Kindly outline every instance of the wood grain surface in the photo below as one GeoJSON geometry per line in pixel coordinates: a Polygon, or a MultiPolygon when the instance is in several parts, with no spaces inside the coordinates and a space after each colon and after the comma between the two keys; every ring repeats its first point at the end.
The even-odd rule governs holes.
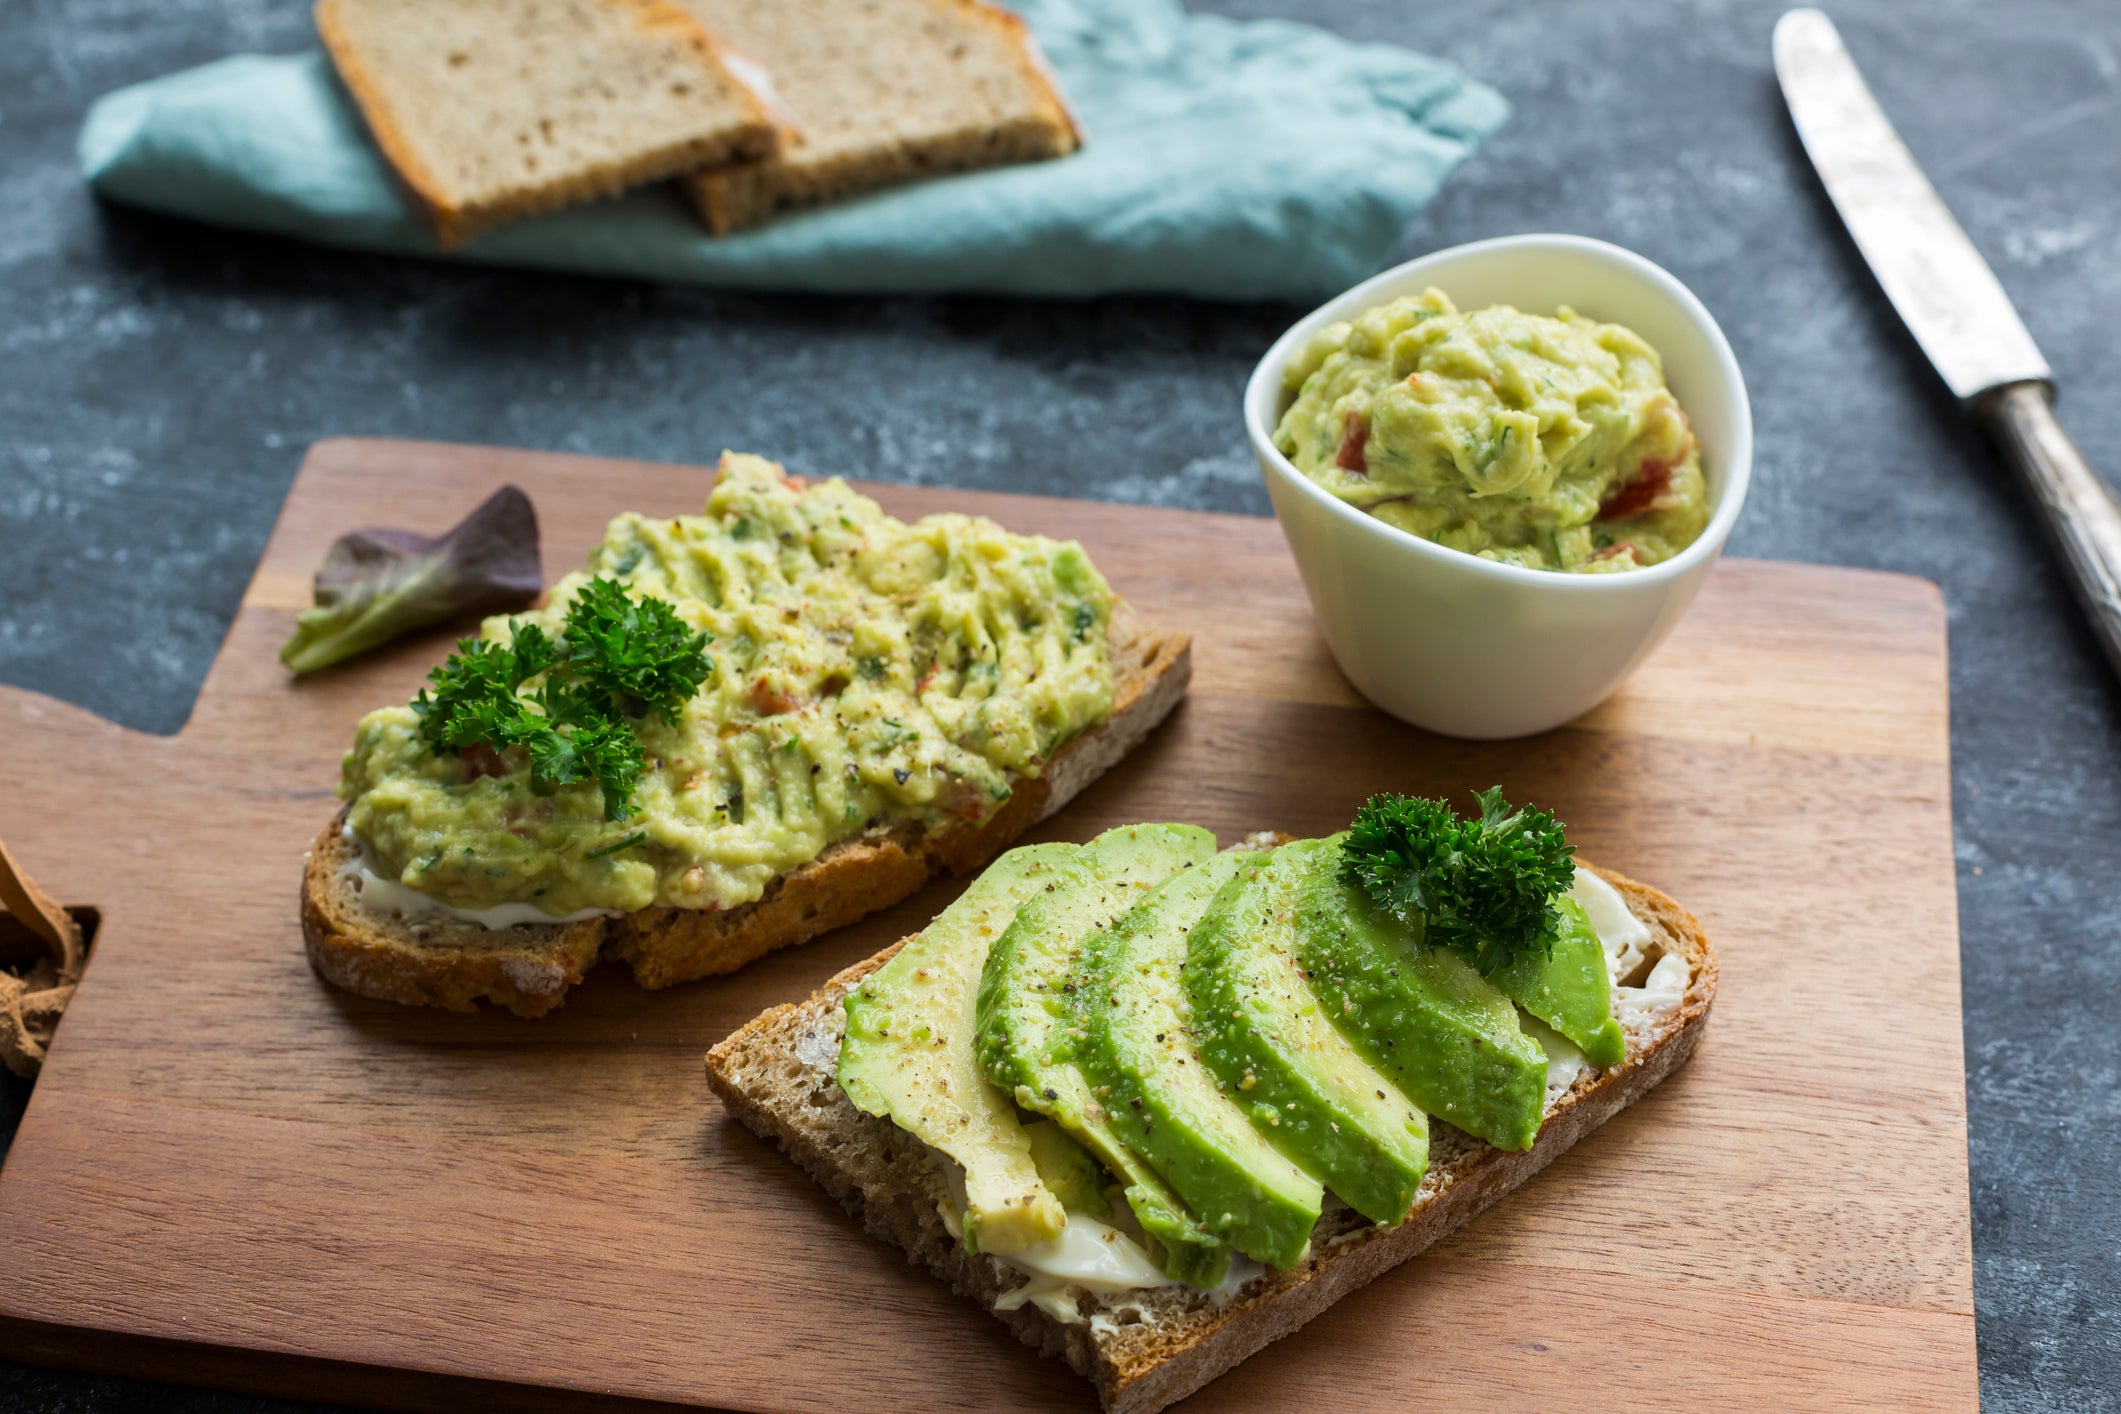
{"type": "MultiPolygon", "coordinates": [[[[784,1159],[724,1116],[703,1081],[702,1052],[735,1026],[925,922],[958,887],[944,883],[869,921],[724,978],[648,995],[607,964],[545,1020],[408,1009],[333,992],[304,962],[295,905],[303,848],[332,809],[338,758],[364,709],[407,697],[450,640],[439,631],[295,685],[274,657],[330,539],[361,524],[442,529],[505,480],[527,489],[542,517],[547,578],[578,566],[612,513],[697,511],[707,470],[420,443],[335,441],[312,449],[189,725],[171,740],[133,734],[45,697],[0,688],[0,835],[52,894],[102,913],[93,957],[0,1177],[0,1347],[20,1358],[328,1399],[436,1410],[638,1400],[762,1410],[1095,1408],[1087,1386],[869,1239],[784,1159]]],[[[1145,747],[1041,831],[1074,840],[1129,820],[1194,820],[1229,840],[1257,828],[1326,833],[1376,789],[1464,793],[1490,784],[1556,809],[1586,856],[1659,885],[1696,910],[1719,948],[1723,979],[1710,1031],[1693,1063],[1491,1213],[1184,1403],[1184,1410],[1613,1408],[1970,1409],[1977,1404],[1942,608],[1934,586],[1904,576],[1725,561],[1673,638],[1617,697],[1569,728],[1520,743],[1465,744],[1419,733],[1365,707],[1332,666],[1272,521],[927,488],[872,487],[895,514],[974,509],[1018,530],[1077,537],[1143,614],[1197,635],[1191,699],[1145,747]]]]}

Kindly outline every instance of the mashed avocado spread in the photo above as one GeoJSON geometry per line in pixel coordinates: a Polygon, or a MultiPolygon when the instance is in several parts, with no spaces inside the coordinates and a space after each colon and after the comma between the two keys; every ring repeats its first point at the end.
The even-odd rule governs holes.
{"type": "Polygon", "coordinates": [[[1697,442],[1664,379],[1658,352],[1627,327],[1590,321],[1564,306],[1550,319],[1499,305],[1462,314],[1434,288],[1327,327],[1285,368],[1284,388],[1294,399],[1276,431],[1275,443],[1297,468],[1331,493],[1416,536],[1491,560],[1536,569],[1594,573],[1640,568],[1668,559],[1698,538],[1709,516],[1697,442]]]}
{"type": "Polygon", "coordinates": [[[757,899],[774,876],[811,860],[833,842],[887,822],[982,818],[1011,796],[1011,774],[1036,777],[1057,747],[1111,714],[1114,687],[1106,640],[1113,593],[1078,544],[1012,534],[983,519],[946,513],[903,524],[837,478],[808,486],[760,458],[727,454],[704,514],[663,521],[632,513],[614,519],[585,571],[560,580],[543,610],[485,621],[482,638],[503,644],[521,623],[561,635],[571,601],[598,576],[668,602],[688,627],[711,635],[712,671],[672,725],[646,713],[633,725],[646,761],[626,819],[611,821],[593,780],[536,792],[521,748],[438,753],[424,741],[412,706],[387,707],[364,717],[343,763],[342,797],[375,871],[455,908],[526,902],[557,917],[585,909],[729,908],[757,899]]]}

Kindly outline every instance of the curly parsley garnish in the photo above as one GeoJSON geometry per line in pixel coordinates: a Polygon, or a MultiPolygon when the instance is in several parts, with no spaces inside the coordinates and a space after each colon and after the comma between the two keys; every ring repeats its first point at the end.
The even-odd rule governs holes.
{"type": "Polygon", "coordinates": [[[1574,882],[1573,847],[1566,843],[1562,827],[1549,812],[1531,808],[1512,810],[1497,787],[1476,794],[1482,812],[1477,819],[1461,820],[1445,800],[1378,794],[1359,809],[1341,849],[1340,877],[1409,926],[1421,926],[1429,946],[1449,946],[1470,960],[1483,975],[1492,975],[1532,952],[1550,956],[1561,918],[1552,901],[1574,882]]]}
{"type": "Polygon", "coordinates": [[[481,744],[498,752],[524,747],[533,790],[544,794],[574,782],[594,779],[602,790],[606,819],[620,822],[632,816],[631,798],[646,765],[632,725],[650,713],[674,726],[682,709],[714,669],[706,634],[690,630],[669,603],[649,595],[634,600],[617,580],[596,578],[583,585],[569,606],[562,635],[556,642],[535,624],[514,625],[509,645],[468,638],[430,678],[413,703],[423,740],[437,753],[454,754],[481,744]]]}

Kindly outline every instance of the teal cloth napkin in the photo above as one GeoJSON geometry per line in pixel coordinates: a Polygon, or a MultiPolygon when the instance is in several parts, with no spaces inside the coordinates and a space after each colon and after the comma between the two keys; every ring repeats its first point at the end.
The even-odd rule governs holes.
{"type": "MultiPolygon", "coordinates": [[[[1216,299],[1321,299],[1374,272],[1444,179],[1508,114],[1504,99],[1445,62],[1393,46],[1354,43],[1310,25],[1186,14],[1174,0],[1018,0],[1081,118],[1087,144],[1071,158],[923,182],[784,216],[751,234],[710,238],[675,193],[660,187],[518,223],[476,239],[452,258],[727,286],[829,292],[980,292],[1077,297],[1119,292],[1167,292],[1216,299]]],[[[77,148],[84,177],[107,199],[186,217],[359,249],[438,255],[434,241],[409,210],[324,55],[315,51],[295,56],[238,56],[105,95],[88,114],[77,148]]]]}

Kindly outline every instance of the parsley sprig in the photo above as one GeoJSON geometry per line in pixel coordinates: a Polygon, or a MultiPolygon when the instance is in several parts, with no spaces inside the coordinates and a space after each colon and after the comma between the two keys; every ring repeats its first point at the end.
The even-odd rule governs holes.
{"type": "Polygon", "coordinates": [[[469,638],[437,669],[412,704],[424,742],[436,753],[451,754],[482,744],[496,751],[525,747],[533,789],[544,794],[574,782],[595,779],[602,791],[606,820],[625,821],[646,762],[632,725],[650,713],[674,726],[683,708],[713,670],[706,634],[692,631],[666,601],[650,596],[633,599],[618,581],[599,577],[582,586],[570,604],[561,637],[556,641],[535,624],[516,624],[507,645],[469,638]]]}
{"type": "Polygon", "coordinates": [[[1497,787],[1476,793],[1481,815],[1461,820],[1445,800],[1380,794],[1360,808],[1341,849],[1340,876],[1409,926],[1420,925],[1429,946],[1451,946],[1489,976],[1534,951],[1550,956],[1561,918],[1552,901],[1573,883],[1573,850],[1553,814],[1534,808],[1512,810],[1497,787]]]}

